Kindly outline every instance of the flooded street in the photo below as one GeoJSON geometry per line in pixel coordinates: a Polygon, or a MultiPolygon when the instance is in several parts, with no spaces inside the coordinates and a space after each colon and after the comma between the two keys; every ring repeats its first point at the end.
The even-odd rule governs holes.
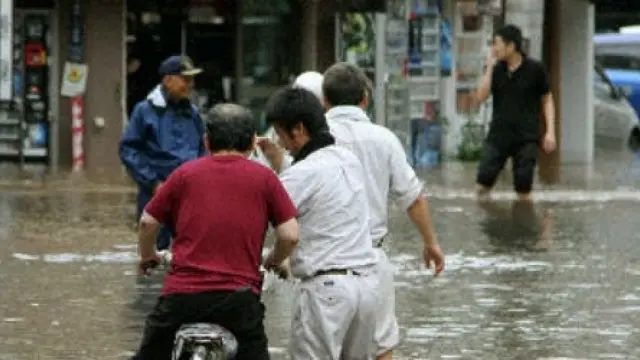
{"type": "MultiPolygon", "coordinates": [[[[562,184],[539,191],[534,208],[512,203],[507,174],[492,204],[482,207],[473,200],[473,166],[454,164],[424,175],[440,242],[448,255],[445,273],[436,279],[421,266],[419,240],[408,220],[398,209],[392,212],[391,236],[385,245],[396,268],[397,306],[404,337],[396,359],[640,359],[640,253],[639,240],[640,196],[635,190],[640,174],[636,158],[623,154],[601,156],[592,169],[568,168],[562,184]]],[[[123,359],[138,346],[145,314],[154,303],[161,276],[139,280],[135,274],[135,234],[132,230],[133,192],[124,186],[101,190],[69,186],[0,186],[0,359],[123,359]]],[[[292,284],[276,281],[264,295],[267,311],[267,326],[274,359],[286,359],[292,284]]]]}

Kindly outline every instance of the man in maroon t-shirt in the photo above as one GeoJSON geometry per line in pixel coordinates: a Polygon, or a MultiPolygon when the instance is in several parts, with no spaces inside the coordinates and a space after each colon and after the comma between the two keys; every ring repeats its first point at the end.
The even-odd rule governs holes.
{"type": "Polygon", "coordinates": [[[205,142],[211,155],[186,163],[173,172],[146,207],[141,218],[139,240],[140,264],[141,272],[150,261],[160,261],[155,249],[155,238],[161,224],[169,225],[177,235],[172,245],[173,260],[157,304],[148,318],[141,346],[134,359],[162,360],[170,358],[175,333],[182,324],[199,322],[214,323],[226,328],[237,337],[239,345],[236,360],[258,360],[269,359],[266,336],[263,324],[264,307],[260,300],[262,276],[259,270],[264,239],[269,223],[275,228],[277,239],[270,264],[281,264],[291,253],[297,243],[299,234],[295,207],[276,175],[270,169],[248,159],[255,147],[256,133],[251,113],[238,105],[222,104],[214,107],[205,119],[205,142]]]}

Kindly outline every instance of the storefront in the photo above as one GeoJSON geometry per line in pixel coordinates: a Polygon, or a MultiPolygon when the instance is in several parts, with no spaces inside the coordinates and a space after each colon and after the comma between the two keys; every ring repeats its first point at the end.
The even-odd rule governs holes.
{"type": "MultiPolygon", "coordinates": [[[[139,38],[150,38],[155,62],[170,54],[185,52],[208,71],[197,82],[201,104],[223,99],[238,102],[253,109],[258,119],[261,108],[269,94],[304,70],[324,70],[337,59],[363,63],[374,79],[374,119],[395,131],[413,156],[412,142],[415,128],[423,128],[420,121],[443,124],[437,139],[444,157],[457,156],[463,134],[478,136],[490,117],[487,106],[471,118],[468,114],[469,93],[477,86],[493,29],[505,23],[513,23],[523,28],[530,54],[545,61],[549,69],[561,124],[572,128],[572,132],[558,132],[562,162],[589,162],[593,153],[593,142],[579,140],[594,131],[583,119],[590,114],[591,96],[587,82],[592,64],[591,35],[593,29],[593,7],[585,0],[557,0],[542,3],[523,0],[480,1],[390,0],[385,3],[341,0],[334,2],[291,0],[266,1],[252,0],[178,0],[142,1],[14,0],[11,45],[7,41],[6,31],[0,38],[0,58],[15,65],[3,78],[10,79],[12,99],[0,101],[4,110],[0,119],[0,158],[19,162],[20,156],[47,164],[53,170],[67,170],[80,157],[85,174],[100,179],[121,179],[123,173],[117,153],[117,144],[127,120],[128,71],[132,55],[147,47],[139,46],[139,38]],[[60,87],[70,78],[64,75],[65,63],[71,59],[83,66],[86,83],[81,98],[62,96],[60,87]],[[8,132],[12,123],[25,135],[21,141],[8,132]],[[18,107],[25,115],[10,107],[14,99],[20,100],[18,107]],[[25,27],[25,20],[41,25],[25,27]],[[350,32],[351,40],[345,41],[345,31],[350,32]],[[573,105],[569,108],[561,105],[568,101],[573,105]]],[[[549,164],[559,164],[560,156],[548,159],[549,164]]],[[[6,86],[0,86],[0,95],[8,91],[6,86]]]]}
{"type": "Polygon", "coordinates": [[[328,66],[333,59],[333,39],[329,42],[318,28],[333,23],[332,14],[316,2],[293,0],[262,1],[252,0],[189,0],[136,1],[116,0],[89,1],[67,0],[13,0],[13,6],[7,7],[8,1],[2,1],[2,15],[13,20],[12,32],[7,33],[4,27],[0,40],[5,86],[0,85],[0,94],[9,92],[0,103],[0,161],[41,163],[54,171],[65,171],[75,166],[90,177],[101,180],[121,179],[123,173],[118,156],[118,142],[127,120],[127,110],[132,56],[139,56],[152,68],[163,58],[172,54],[186,53],[207,71],[196,80],[200,105],[210,105],[217,101],[234,101],[249,107],[260,117],[260,109],[273,89],[290,82],[301,70],[328,66]],[[66,64],[81,71],[83,90],[78,93],[65,92],[64,87],[71,79],[66,64]],[[140,45],[142,38],[150,40],[152,44],[140,45]]]}
{"type": "MultiPolygon", "coordinates": [[[[268,96],[278,87],[288,83],[301,67],[300,59],[301,48],[290,45],[301,42],[300,27],[300,14],[302,10],[299,1],[280,0],[268,2],[260,1],[225,1],[192,2],[187,8],[180,8],[181,3],[159,5],[156,1],[138,1],[127,7],[127,44],[128,62],[141,60],[142,66],[153,70],[146,72],[151,74],[161,60],[173,54],[184,53],[189,55],[199,67],[206,70],[196,81],[198,105],[206,109],[216,102],[230,101],[237,102],[254,110],[257,118],[268,96]]],[[[130,96],[133,88],[142,84],[136,84],[136,77],[130,75],[128,84],[130,96]]],[[[143,97],[154,85],[155,81],[144,86],[141,92],[143,97]]],[[[129,110],[140,97],[128,100],[129,110]]]]}
{"type": "MultiPolygon", "coordinates": [[[[525,39],[525,48],[529,56],[542,60],[547,69],[556,107],[556,131],[558,150],[551,154],[541,154],[540,175],[542,181],[554,182],[559,179],[561,164],[591,164],[594,156],[593,86],[591,76],[594,66],[593,40],[595,16],[593,4],[586,0],[547,0],[543,2],[524,0],[505,0],[501,2],[496,1],[485,11],[480,12],[484,18],[484,37],[479,46],[486,46],[493,29],[504,24],[514,24],[522,28],[525,39]]],[[[449,152],[457,150],[454,144],[458,144],[462,136],[455,134],[456,124],[457,128],[470,118],[458,115],[464,114],[465,102],[461,103],[460,80],[460,69],[464,67],[464,55],[469,46],[459,35],[456,41],[459,45],[453,56],[457,58],[455,63],[458,68],[457,75],[449,84],[443,84],[443,89],[455,88],[456,100],[448,99],[449,114],[458,114],[451,117],[446,142],[449,152]]],[[[465,24],[469,3],[487,3],[471,1],[458,1],[457,9],[452,9],[458,34],[466,34],[465,24]]],[[[486,127],[490,118],[490,104],[486,104],[471,120],[486,127]]],[[[484,57],[479,60],[475,73],[476,77],[481,73],[484,57]]],[[[479,49],[472,49],[471,53],[475,53],[479,49]]],[[[486,50],[480,53],[486,56],[486,50]]]]}
{"type": "MultiPolygon", "coordinates": [[[[389,1],[395,5],[387,8],[386,85],[386,124],[404,141],[410,156],[415,160],[422,156],[415,156],[415,123],[441,125],[443,137],[430,142],[439,145],[442,151],[441,158],[476,158],[491,117],[491,103],[486,104],[477,111],[470,112],[470,96],[476,89],[483,73],[493,31],[498,27],[508,23],[517,25],[522,29],[528,54],[544,62],[548,70],[557,110],[556,130],[559,147],[555,153],[542,156],[540,171],[542,179],[553,181],[559,178],[560,163],[591,163],[593,159],[593,121],[584,121],[593,118],[593,89],[592,85],[594,9],[588,0],[548,0],[543,2],[526,0],[403,1],[389,1]],[[399,69],[398,60],[391,49],[399,45],[404,48],[407,67],[399,69]],[[439,52],[440,70],[437,74],[427,69],[426,64],[432,64],[427,55],[439,52]],[[432,96],[433,87],[418,87],[412,78],[418,78],[421,84],[438,80],[440,90],[432,96]],[[437,9],[440,27],[428,26],[435,22],[428,14],[432,12],[419,9],[437,9]],[[420,64],[421,70],[416,74],[412,74],[412,63],[420,64]],[[435,33],[439,36],[438,50],[434,48],[432,39],[435,33]],[[417,19],[422,20],[419,29],[411,24],[417,19]],[[397,40],[403,37],[397,34],[408,34],[404,43],[397,40]]],[[[422,149],[428,149],[432,145],[426,144],[422,149]]],[[[423,133],[423,140],[430,137],[423,133]]]]}
{"type": "Polygon", "coordinates": [[[55,136],[55,130],[51,125],[51,121],[58,108],[57,98],[50,95],[58,93],[56,68],[58,63],[57,20],[52,14],[53,1],[2,1],[0,7],[2,26],[0,36],[0,58],[2,75],[0,81],[0,159],[5,161],[47,163],[51,160],[52,149],[56,145],[51,143],[51,138],[55,136]]]}

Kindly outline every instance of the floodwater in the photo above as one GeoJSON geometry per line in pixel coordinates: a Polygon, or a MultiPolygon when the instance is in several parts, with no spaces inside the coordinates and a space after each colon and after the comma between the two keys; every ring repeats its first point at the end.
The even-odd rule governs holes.
{"type": "MultiPolygon", "coordinates": [[[[640,359],[640,249],[637,236],[640,200],[637,190],[640,168],[635,157],[624,153],[605,153],[591,169],[567,168],[565,181],[555,186],[539,186],[534,207],[512,202],[507,175],[498,189],[495,202],[481,206],[472,197],[473,165],[449,165],[424,174],[439,239],[448,256],[446,271],[436,279],[421,266],[419,241],[407,218],[397,210],[392,211],[391,237],[386,245],[396,269],[397,307],[403,338],[395,359],[640,359]]],[[[135,277],[135,235],[131,227],[133,192],[124,186],[99,189],[92,187],[0,183],[0,359],[124,359],[138,346],[145,315],[152,306],[160,283],[160,274],[145,280],[135,277]]],[[[275,280],[264,295],[267,311],[267,325],[273,359],[285,359],[293,284],[275,280]]]]}

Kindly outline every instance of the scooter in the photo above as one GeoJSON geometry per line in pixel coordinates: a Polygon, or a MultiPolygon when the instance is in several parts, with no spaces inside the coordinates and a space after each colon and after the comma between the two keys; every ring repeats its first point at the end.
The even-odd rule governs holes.
{"type": "MultiPolygon", "coordinates": [[[[237,340],[231,332],[219,325],[207,323],[192,323],[182,325],[175,336],[171,360],[233,360],[237,352],[238,344],[237,340]]],[[[168,267],[172,259],[172,254],[168,251],[162,251],[158,253],[161,255],[162,262],[158,263],[154,261],[147,264],[144,269],[150,270],[159,266],[168,267]]]]}

